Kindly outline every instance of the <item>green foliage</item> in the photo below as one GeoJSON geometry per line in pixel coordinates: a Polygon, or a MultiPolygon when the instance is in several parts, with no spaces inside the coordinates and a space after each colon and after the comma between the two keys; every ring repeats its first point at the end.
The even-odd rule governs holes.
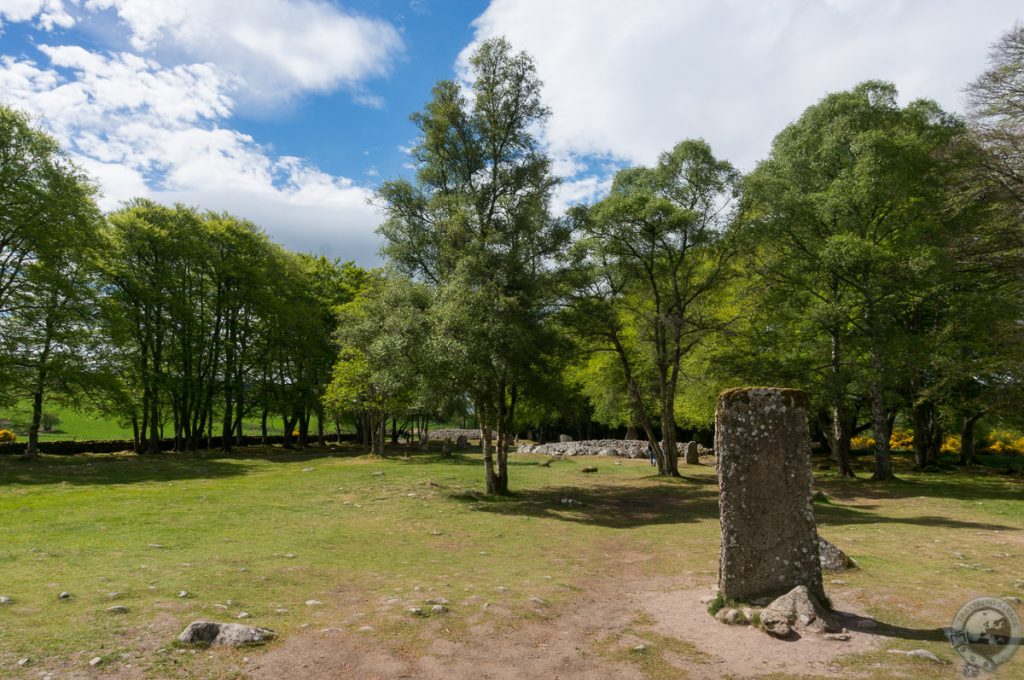
{"type": "Polygon", "coordinates": [[[455,389],[469,394],[482,429],[498,431],[497,467],[493,466],[489,449],[484,452],[488,492],[507,492],[505,443],[511,440],[519,389],[539,377],[537,356],[551,334],[546,322],[557,287],[557,273],[550,270],[550,261],[567,243],[568,230],[548,215],[550,192],[555,183],[550,162],[534,135],[549,115],[540,98],[541,85],[531,58],[524,53],[516,54],[504,38],[485,41],[470,58],[472,96],[468,98],[456,81],[441,81],[434,87],[431,102],[411,118],[421,135],[411,154],[417,170],[414,183],[403,179],[384,182],[377,193],[388,217],[379,232],[387,239],[384,251],[399,270],[433,286],[436,298],[432,309],[437,351],[448,358],[455,389]]]}

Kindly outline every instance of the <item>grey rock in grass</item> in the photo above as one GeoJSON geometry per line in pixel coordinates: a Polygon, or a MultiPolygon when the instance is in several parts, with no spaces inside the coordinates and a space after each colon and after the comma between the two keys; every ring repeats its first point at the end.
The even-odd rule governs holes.
{"type": "Polygon", "coordinates": [[[916,649],[912,650],[889,650],[890,653],[901,654],[912,657],[920,658],[928,660],[938,664],[944,664],[945,662],[930,651],[922,649],[916,649]]]}
{"type": "Polygon", "coordinates": [[[67,591],[63,591],[58,595],[58,599],[63,600],[68,600],[72,599],[72,595],[68,592],[67,591]]]}
{"type": "Polygon", "coordinates": [[[716,614],[714,618],[720,622],[732,625],[746,622],[743,618],[742,613],[738,610],[734,608],[721,608],[716,614]]]}
{"type": "Polygon", "coordinates": [[[90,667],[96,667],[102,664],[103,659],[101,657],[97,656],[93,657],[89,662],[90,667]]]}
{"type": "Polygon", "coordinates": [[[811,594],[806,586],[799,586],[773,601],[760,612],[760,621],[766,632],[778,637],[787,637],[793,630],[806,631],[822,634],[842,632],[842,628],[837,624],[828,610],[811,594]]]}
{"type": "Polygon", "coordinates": [[[695,465],[699,464],[699,450],[697,442],[691,441],[685,444],[684,455],[685,463],[689,465],[695,465]]]}
{"type": "Polygon", "coordinates": [[[181,598],[188,598],[190,595],[189,591],[183,590],[178,593],[178,597],[181,598]]]}
{"type": "Polygon", "coordinates": [[[14,600],[10,597],[5,595],[0,595],[0,605],[5,605],[12,604],[14,600]]]}
{"type": "Polygon", "coordinates": [[[308,606],[319,606],[323,604],[320,600],[311,599],[304,602],[308,606]]]}
{"type": "Polygon", "coordinates": [[[228,646],[236,647],[262,644],[274,638],[276,634],[269,629],[259,628],[233,623],[220,623],[200,620],[190,623],[178,637],[179,641],[186,644],[202,644],[228,646]]]}
{"type": "Polygon", "coordinates": [[[822,569],[828,571],[842,571],[857,568],[857,563],[836,546],[819,535],[818,540],[819,556],[822,569]]]}
{"type": "Polygon", "coordinates": [[[121,605],[116,605],[107,608],[106,611],[112,614],[127,614],[129,611],[128,607],[121,605]]]}

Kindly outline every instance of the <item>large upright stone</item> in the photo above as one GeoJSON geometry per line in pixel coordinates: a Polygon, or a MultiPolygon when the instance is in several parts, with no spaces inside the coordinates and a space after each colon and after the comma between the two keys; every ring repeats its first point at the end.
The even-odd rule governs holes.
{"type": "Polygon", "coordinates": [[[808,425],[808,398],[804,392],[792,389],[758,387],[727,390],[720,395],[716,411],[715,448],[720,491],[721,548],[719,582],[721,595],[729,599],[748,599],[787,592],[798,586],[806,586],[811,595],[824,600],[815,521],[812,507],[810,449],[808,425]]]}
{"type": "Polygon", "coordinates": [[[699,450],[697,442],[691,441],[685,445],[685,460],[686,464],[691,465],[699,464],[699,450]]]}

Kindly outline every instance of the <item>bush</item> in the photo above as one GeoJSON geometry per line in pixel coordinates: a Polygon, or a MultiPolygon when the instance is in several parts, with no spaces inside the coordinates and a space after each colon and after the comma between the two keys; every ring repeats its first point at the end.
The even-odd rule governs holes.
{"type": "Polygon", "coordinates": [[[50,432],[60,425],[62,421],[57,415],[50,413],[42,413],[40,423],[41,427],[44,432],[50,432]]]}
{"type": "Polygon", "coordinates": [[[1004,430],[994,430],[986,434],[980,448],[982,452],[999,455],[1019,455],[1024,454],[1024,436],[1021,436],[1016,433],[1004,430]]]}
{"type": "Polygon", "coordinates": [[[0,429],[0,444],[3,444],[16,442],[17,438],[14,432],[10,430],[6,429],[0,429]]]}

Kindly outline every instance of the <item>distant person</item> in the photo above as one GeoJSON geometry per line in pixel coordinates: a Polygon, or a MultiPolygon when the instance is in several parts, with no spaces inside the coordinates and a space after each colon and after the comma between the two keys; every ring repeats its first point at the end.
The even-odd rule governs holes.
{"type": "Polygon", "coordinates": [[[652,466],[656,466],[656,461],[652,445],[648,441],[646,451],[649,458],[650,464],[652,466]]]}

